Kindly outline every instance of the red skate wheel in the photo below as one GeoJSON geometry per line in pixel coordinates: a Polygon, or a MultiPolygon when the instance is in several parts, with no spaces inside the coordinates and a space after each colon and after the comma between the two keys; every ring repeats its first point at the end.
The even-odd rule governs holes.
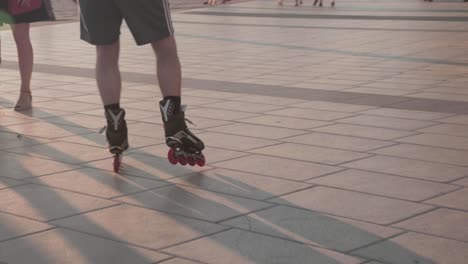
{"type": "Polygon", "coordinates": [[[184,155],[180,155],[178,160],[180,164],[184,166],[187,165],[188,161],[187,157],[184,155]]]}
{"type": "Polygon", "coordinates": [[[113,165],[113,170],[115,173],[119,173],[119,172],[121,165],[121,159],[120,155],[116,155],[114,156],[113,165]]]}
{"type": "Polygon", "coordinates": [[[188,163],[190,166],[194,166],[198,163],[197,162],[194,158],[193,156],[189,156],[188,159],[188,163]]]}
{"type": "Polygon", "coordinates": [[[202,167],[206,164],[206,160],[203,154],[200,154],[200,157],[197,161],[197,165],[201,167],[202,167]]]}
{"type": "Polygon", "coordinates": [[[176,165],[178,162],[178,160],[175,154],[176,154],[176,153],[175,149],[171,148],[168,152],[168,159],[171,164],[176,165]]]}

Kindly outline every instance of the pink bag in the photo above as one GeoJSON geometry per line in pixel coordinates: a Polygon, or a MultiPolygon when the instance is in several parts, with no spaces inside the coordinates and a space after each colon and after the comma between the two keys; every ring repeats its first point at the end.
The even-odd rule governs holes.
{"type": "Polygon", "coordinates": [[[19,2],[18,4],[18,0],[8,0],[8,10],[11,15],[18,15],[28,13],[38,9],[42,7],[42,0],[29,0],[31,1],[29,5],[27,6],[22,6],[19,2]]]}

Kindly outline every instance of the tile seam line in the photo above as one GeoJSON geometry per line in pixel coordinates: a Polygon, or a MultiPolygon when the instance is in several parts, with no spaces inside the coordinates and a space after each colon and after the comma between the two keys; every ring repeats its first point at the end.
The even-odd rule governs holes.
{"type": "MultiPolygon", "coordinates": [[[[3,243],[19,239],[26,237],[43,233],[58,229],[56,226],[50,225],[49,226],[51,227],[45,229],[29,233],[24,234],[22,235],[16,236],[2,240],[0,240],[0,245],[3,243]]],[[[2,263],[1,261],[0,264],[2,263]]],[[[48,225],[47,223],[46,225],[48,225]]]]}
{"type": "Polygon", "coordinates": [[[88,235],[94,237],[100,238],[105,240],[115,242],[117,243],[135,247],[140,248],[154,252],[157,252],[168,255],[172,255],[173,254],[168,254],[164,252],[160,252],[160,250],[177,245],[183,244],[189,242],[199,239],[211,236],[212,235],[226,231],[230,229],[232,229],[225,226],[220,226],[224,228],[224,229],[217,232],[215,232],[201,236],[185,241],[172,245],[161,248],[152,248],[127,241],[123,240],[113,237],[108,237],[103,235],[97,234],[90,232],[81,230],[77,228],[65,226],[66,225],[59,225],[55,227],[75,232],[88,235]]]}

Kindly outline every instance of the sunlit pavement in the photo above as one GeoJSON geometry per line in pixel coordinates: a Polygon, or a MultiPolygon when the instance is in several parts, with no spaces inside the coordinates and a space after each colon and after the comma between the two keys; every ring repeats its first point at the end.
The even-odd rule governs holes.
{"type": "Polygon", "coordinates": [[[97,132],[104,124],[103,111],[94,78],[95,49],[79,40],[79,25],[75,21],[31,28],[36,61],[33,83],[33,112],[18,113],[11,110],[18,96],[19,80],[15,46],[10,32],[2,30],[2,61],[0,71],[0,263],[154,263],[177,264],[204,263],[220,264],[237,263],[310,263],[465,264],[468,255],[468,3],[452,2],[337,0],[336,9],[326,0],[323,8],[313,7],[312,0],[306,0],[303,7],[294,7],[294,0],[285,0],[284,7],[277,6],[275,1],[255,1],[193,9],[180,9],[172,14],[183,68],[183,103],[188,104],[187,117],[197,125],[190,128],[207,144],[205,167],[173,166],[165,159],[167,154],[157,101],[161,98],[154,75],[155,61],[150,47],[136,47],[128,30],[123,27],[121,64],[124,86],[121,105],[127,110],[131,148],[123,159],[124,167],[120,175],[112,173],[112,156],[104,149],[105,138],[97,132]]]}

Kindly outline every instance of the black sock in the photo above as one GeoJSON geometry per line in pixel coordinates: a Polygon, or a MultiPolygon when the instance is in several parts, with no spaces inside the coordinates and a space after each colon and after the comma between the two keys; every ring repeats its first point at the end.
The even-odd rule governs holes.
{"type": "Polygon", "coordinates": [[[114,104],[106,105],[104,107],[105,110],[111,109],[110,110],[114,112],[116,110],[120,110],[120,104],[118,103],[114,104]]]}
{"type": "Polygon", "coordinates": [[[180,112],[181,104],[181,97],[179,96],[165,96],[163,100],[165,103],[168,99],[169,100],[173,103],[174,107],[173,112],[171,113],[176,114],[180,112]]]}

